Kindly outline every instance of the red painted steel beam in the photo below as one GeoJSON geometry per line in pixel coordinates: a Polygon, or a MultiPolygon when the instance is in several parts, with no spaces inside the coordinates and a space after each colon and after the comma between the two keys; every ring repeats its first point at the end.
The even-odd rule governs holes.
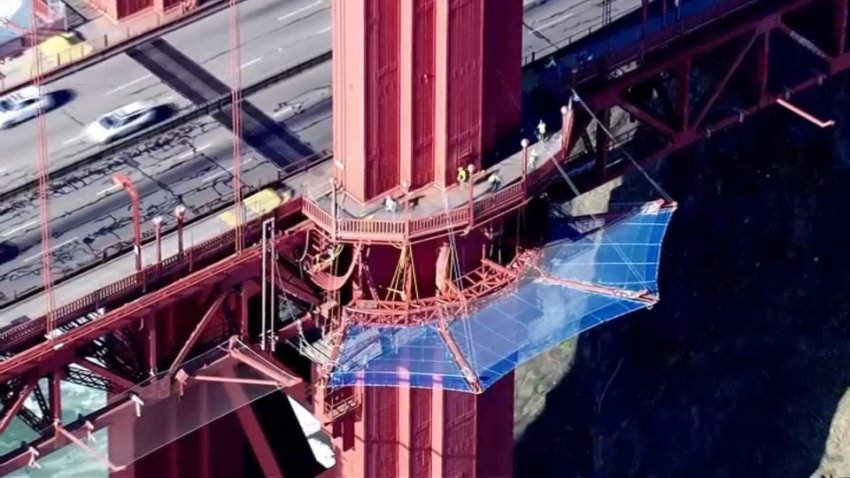
{"type": "Polygon", "coordinates": [[[754,44],[758,34],[754,32],[751,37],[744,46],[740,49],[733,62],[718,82],[708,99],[699,112],[693,122],[693,126],[698,128],[701,124],[721,94],[725,91],[729,81],[738,70],[742,62],[754,44]]]}
{"type": "MultiPolygon", "coordinates": [[[[241,408],[237,412],[237,416],[251,448],[265,477],[284,477],[283,473],[275,456],[274,451],[268,441],[257,416],[250,404],[241,408]]],[[[230,392],[232,388],[226,389],[230,392]]]]}
{"type": "Polygon", "coordinates": [[[675,135],[676,131],[660,119],[650,113],[645,111],[624,98],[622,96],[618,102],[618,106],[619,106],[626,111],[636,119],[652,127],[667,137],[671,137],[675,135]]]}
{"type": "Polygon", "coordinates": [[[78,358],[73,363],[94,373],[104,378],[121,389],[131,389],[135,384],[131,381],[106,368],[86,359],[78,358]]]}
{"type": "Polygon", "coordinates": [[[26,382],[19,391],[15,392],[14,397],[15,397],[14,401],[5,408],[3,412],[2,419],[0,419],[0,434],[4,433],[22,407],[32,391],[38,380],[31,379],[26,382]]]}
{"type": "MultiPolygon", "coordinates": [[[[128,396],[126,400],[116,401],[99,410],[63,427],[65,431],[80,440],[84,440],[88,434],[112,426],[135,420],[135,405],[128,396]],[[94,426],[90,428],[85,424],[90,423],[94,426]]],[[[31,456],[27,447],[23,447],[0,457],[0,476],[4,476],[18,469],[26,467],[31,456]]],[[[49,433],[27,445],[38,451],[41,458],[72,443],[69,439],[59,434],[49,433]]],[[[224,356],[208,365],[212,366],[224,360],[243,360],[243,357],[236,357],[224,356]]],[[[297,385],[301,382],[296,378],[295,380],[283,380],[290,384],[297,385]]],[[[261,365],[257,370],[264,374],[268,372],[267,368],[261,365]]],[[[146,392],[139,389],[139,395],[145,396],[146,392]]],[[[282,381],[276,378],[276,384],[282,381]]],[[[158,385],[149,385],[149,389],[158,385]]]]}
{"type": "Polygon", "coordinates": [[[168,376],[172,376],[184,361],[191,349],[197,342],[205,328],[211,321],[221,310],[224,302],[227,296],[226,294],[220,294],[212,303],[203,316],[201,320],[197,323],[195,328],[177,354],[168,370],[168,376]]]}
{"type": "MultiPolygon", "coordinates": [[[[231,256],[191,275],[182,278],[133,302],[110,311],[102,318],[71,330],[57,338],[54,344],[41,343],[13,356],[9,359],[0,363],[0,380],[5,380],[37,367],[44,369],[54,368],[67,364],[70,359],[66,355],[54,356],[55,351],[60,349],[72,352],[81,346],[109,333],[124,327],[129,322],[157,310],[174,298],[194,293],[200,288],[206,288],[241,284],[258,274],[260,254],[259,245],[244,250],[242,254],[231,256]]],[[[303,229],[299,226],[292,226],[287,233],[276,237],[276,247],[283,247],[303,229]]]]}
{"type": "Polygon", "coordinates": [[[107,333],[122,328],[127,322],[158,308],[157,304],[173,296],[194,292],[196,288],[212,282],[220,284],[223,277],[227,277],[227,281],[237,283],[244,279],[246,266],[256,265],[260,257],[259,247],[252,247],[241,254],[217,263],[208,268],[170,284],[159,291],[142,297],[138,300],[110,312],[98,320],[71,330],[57,339],[55,344],[43,343],[17,354],[8,360],[0,363],[0,380],[6,380],[13,376],[31,369],[42,363],[47,362],[58,348],[75,349],[107,333]]]}
{"type": "Polygon", "coordinates": [[[735,21],[729,20],[708,32],[699,33],[691,40],[678,47],[672,46],[660,53],[657,60],[646,61],[637,69],[617,77],[599,83],[598,90],[587,96],[591,108],[596,110],[615,105],[619,99],[620,92],[654,77],[662,72],[671,70],[682,62],[684,58],[693,58],[708,53],[714,48],[736,38],[754,32],[761,33],[776,27],[780,22],[781,16],[809,4],[814,3],[814,0],[790,0],[778,5],[767,6],[764,10],[751,13],[745,18],[735,21]]]}

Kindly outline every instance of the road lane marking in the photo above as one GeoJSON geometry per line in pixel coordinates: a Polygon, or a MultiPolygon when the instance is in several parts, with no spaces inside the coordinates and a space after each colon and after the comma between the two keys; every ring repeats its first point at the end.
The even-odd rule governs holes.
{"type": "Polygon", "coordinates": [[[278,111],[273,113],[273,117],[277,118],[278,117],[288,113],[293,110],[293,106],[287,106],[278,111]]]}
{"type": "Polygon", "coordinates": [[[562,16],[544,24],[536,26],[532,26],[532,29],[541,32],[545,29],[562,22],[567,20],[573,17],[575,13],[569,12],[562,16]]]}
{"type": "Polygon", "coordinates": [[[26,223],[22,225],[16,227],[8,231],[3,234],[3,237],[7,237],[15,234],[20,231],[24,230],[37,223],[39,221],[37,220],[33,220],[31,221],[26,223]]]}
{"type": "Polygon", "coordinates": [[[254,59],[240,65],[240,69],[243,69],[247,67],[257,63],[261,61],[262,59],[262,57],[258,57],[254,59]]]}
{"type": "Polygon", "coordinates": [[[127,88],[133,85],[143,81],[154,76],[151,74],[146,74],[146,75],[124,84],[106,92],[105,95],[110,95],[117,92],[127,88]]]}
{"type": "Polygon", "coordinates": [[[62,142],[63,146],[66,146],[77,142],[85,138],[85,133],[82,133],[78,135],[62,142]]]}
{"type": "Polygon", "coordinates": [[[325,28],[316,32],[316,34],[322,34],[330,31],[332,28],[333,27],[329,26],[325,28]]]}
{"type": "Polygon", "coordinates": [[[121,188],[122,187],[117,185],[113,185],[97,193],[96,196],[99,197],[109,193],[117,190],[121,188]]]}
{"type": "Polygon", "coordinates": [[[185,159],[193,156],[197,153],[205,150],[212,146],[211,142],[198,148],[197,149],[188,151],[178,156],[178,159],[185,159]]]}
{"type": "Polygon", "coordinates": [[[323,2],[322,0],[318,0],[306,6],[297,9],[287,14],[277,18],[277,21],[283,21],[322,4],[323,2]]]}
{"type": "MultiPolygon", "coordinates": [[[[202,181],[202,183],[206,183],[213,180],[218,177],[222,176],[222,175],[230,173],[234,166],[230,166],[224,170],[206,177],[202,181]]],[[[242,165],[252,162],[256,158],[250,157],[242,161],[242,165]]]]}
{"type": "MultiPolygon", "coordinates": [[[[78,236],[73,238],[56,245],[51,248],[48,252],[52,254],[55,250],[62,247],[66,245],[78,241],[78,236]]],[[[45,253],[42,251],[37,254],[24,259],[23,263],[27,263],[35,259],[40,257],[45,253]]]]}

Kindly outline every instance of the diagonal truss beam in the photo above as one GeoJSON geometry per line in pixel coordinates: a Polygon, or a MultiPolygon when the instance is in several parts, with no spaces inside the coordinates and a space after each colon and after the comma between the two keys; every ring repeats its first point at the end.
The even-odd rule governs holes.
{"type": "Polygon", "coordinates": [[[2,417],[0,420],[0,436],[4,433],[15,417],[21,411],[26,400],[37,384],[37,379],[30,378],[22,385],[21,389],[15,392],[13,396],[14,400],[4,409],[2,417]]]}
{"type": "Polygon", "coordinates": [[[462,351],[448,328],[445,314],[441,313],[439,318],[437,331],[443,340],[448,348],[459,369],[467,382],[474,393],[479,394],[483,393],[484,389],[474,371],[471,365],[462,351]]]}
{"type": "Polygon", "coordinates": [[[130,380],[88,359],[79,358],[71,362],[102,377],[116,386],[117,388],[126,390],[132,388],[135,384],[130,380]]]}
{"type": "Polygon", "coordinates": [[[726,88],[733,75],[739,68],[745,57],[752,47],[758,37],[758,33],[753,33],[743,47],[739,51],[732,63],[716,85],[708,99],[699,112],[693,122],[694,127],[699,127],[702,123],[708,113],[712,108],[717,100],[726,88]]]}
{"type": "MultiPolygon", "coordinates": [[[[237,410],[237,414],[240,424],[258,463],[264,475],[269,477],[276,476],[284,476],[274,452],[263,430],[259,420],[251,405],[249,404],[237,410]]],[[[234,402],[242,400],[242,397],[233,397],[238,394],[244,395],[242,388],[227,388],[227,393],[231,395],[231,398],[234,402]]]]}
{"type": "Polygon", "coordinates": [[[221,310],[227,295],[221,293],[213,302],[207,310],[202,319],[197,323],[195,328],[176,356],[167,372],[169,376],[173,375],[184,361],[189,352],[194,346],[209,323],[221,310]]]}
{"type": "Polygon", "coordinates": [[[653,115],[636,106],[621,95],[618,105],[638,120],[648,125],[668,137],[672,137],[676,132],[667,124],[653,115]]]}
{"type": "Polygon", "coordinates": [[[780,22],[777,26],[778,30],[786,35],[798,44],[816,56],[827,62],[832,62],[835,58],[831,55],[819,47],[813,42],[804,36],[790,28],[787,24],[780,22]]]}

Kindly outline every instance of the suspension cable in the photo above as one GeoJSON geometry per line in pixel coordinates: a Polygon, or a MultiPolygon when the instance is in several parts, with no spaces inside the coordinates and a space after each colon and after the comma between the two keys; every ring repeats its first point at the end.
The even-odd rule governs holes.
{"type": "Polygon", "coordinates": [[[241,88],[240,30],[238,0],[229,0],[229,15],[230,51],[229,55],[231,75],[231,126],[233,137],[233,171],[232,175],[236,217],[234,232],[235,248],[236,253],[241,252],[244,246],[243,228],[244,206],[242,199],[242,184],[241,179],[242,155],[241,150],[242,134],[241,99],[242,95],[241,88]]]}
{"type": "MultiPolygon", "coordinates": [[[[622,151],[629,160],[643,175],[647,180],[667,202],[674,202],[673,198],[662,188],[660,184],[651,177],[648,173],[633,157],[624,147],[622,151]]],[[[574,100],[580,104],[590,116],[592,120],[612,141],[616,141],[615,137],[609,129],[603,124],[582,99],[574,89],[571,89],[574,100]]]]}
{"type": "Polygon", "coordinates": [[[42,101],[43,89],[43,61],[39,43],[38,23],[39,19],[36,13],[37,9],[33,6],[30,10],[30,19],[31,27],[29,32],[30,44],[34,47],[33,68],[33,84],[39,96],[39,105],[37,113],[38,145],[38,182],[42,254],[41,252],[42,272],[42,278],[46,296],[46,335],[49,342],[54,340],[53,332],[56,327],[55,305],[51,261],[51,250],[50,213],[48,187],[49,183],[49,161],[47,145],[47,133],[44,106],[42,101]]]}

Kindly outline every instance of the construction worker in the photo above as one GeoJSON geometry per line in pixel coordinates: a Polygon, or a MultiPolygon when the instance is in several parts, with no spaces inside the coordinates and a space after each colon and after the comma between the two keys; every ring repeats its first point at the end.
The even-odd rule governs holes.
{"type": "Polygon", "coordinates": [[[527,167],[528,170],[532,170],[534,167],[536,163],[539,158],[539,154],[535,151],[531,151],[529,154],[528,166],[527,167]]]}
{"type": "Polygon", "coordinates": [[[468,170],[462,167],[458,167],[457,172],[457,180],[460,185],[466,185],[466,184],[468,180],[468,170]]]}
{"type": "Polygon", "coordinates": [[[500,185],[501,181],[501,178],[496,170],[494,172],[490,174],[488,178],[489,188],[490,192],[496,191],[500,185]]]}
{"type": "Polygon", "coordinates": [[[544,121],[541,119],[538,124],[537,127],[537,132],[538,140],[541,141],[545,141],[547,138],[547,127],[544,121]]]}
{"type": "Polygon", "coordinates": [[[387,212],[393,213],[396,211],[397,205],[396,201],[390,196],[387,196],[384,205],[385,203],[385,208],[387,212]]]}

